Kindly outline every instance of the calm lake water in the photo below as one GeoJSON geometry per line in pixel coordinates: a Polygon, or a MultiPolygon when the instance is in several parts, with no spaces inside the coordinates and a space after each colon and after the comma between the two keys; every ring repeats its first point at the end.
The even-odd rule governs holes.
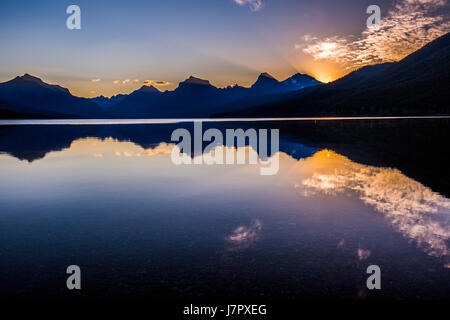
{"type": "Polygon", "coordinates": [[[0,296],[9,299],[69,299],[80,296],[94,299],[127,298],[198,301],[206,299],[249,299],[266,302],[278,299],[450,299],[450,214],[448,152],[448,120],[425,119],[396,120],[300,121],[269,121],[261,123],[205,123],[204,127],[226,128],[267,127],[280,129],[279,173],[271,176],[260,176],[260,165],[174,165],[170,158],[174,145],[170,140],[171,132],[180,126],[192,130],[192,123],[51,125],[0,125],[0,296]],[[75,264],[82,269],[82,291],[76,292],[66,290],[66,267],[75,264]],[[366,289],[367,266],[380,265],[382,290],[366,289]]]}

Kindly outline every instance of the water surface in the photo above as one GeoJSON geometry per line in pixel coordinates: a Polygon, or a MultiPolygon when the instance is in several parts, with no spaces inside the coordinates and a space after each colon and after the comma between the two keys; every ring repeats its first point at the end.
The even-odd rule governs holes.
{"type": "MultiPolygon", "coordinates": [[[[0,268],[1,296],[11,299],[69,299],[74,296],[65,287],[65,267],[74,264],[79,265],[83,273],[83,296],[90,298],[148,298],[161,300],[248,298],[265,302],[277,299],[449,299],[450,261],[450,200],[448,196],[448,168],[444,166],[447,120],[380,120],[347,124],[337,121],[326,121],[320,125],[300,121],[251,123],[209,123],[210,127],[270,126],[280,128],[280,170],[276,176],[260,176],[259,165],[174,165],[169,156],[174,147],[169,135],[181,123],[53,125],[0,125],[0,268]],[[366,268],[373,263],[382,269],[382,291],[369,291],[366,287],[366,268]],[[415,134],[424,138],[411,139],[415,134]]],[[[246,152],[256,152],[248,146],[246,152]]]]}

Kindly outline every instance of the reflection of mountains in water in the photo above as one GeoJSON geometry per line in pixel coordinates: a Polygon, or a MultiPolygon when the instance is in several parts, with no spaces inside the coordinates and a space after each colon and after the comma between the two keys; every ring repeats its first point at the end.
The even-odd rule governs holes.
{"type": "MultiPolygon", "coordinates": [[[[7,153],[21,160],[26,160],[31,162],[45,157],[48,152],[55,151],[59,151],[70,147],[72,142],[81,138],[93,137],[102,139],[111,138],[121,141],[130,141],[146,149],[156,148],[161,143],[172,143],[171,138],[172,133],[175,129],[184,128],[190,132],[193,139],[194,137],[193,127],[192,123],[183,123],[181,124],[163,124],[141,125],[81,125],[77,126],[67,125],[39,125],[17,126],[0,126],[0,152],[7,153]]],[[[298,159],[308,157],[318,150],[319,148],[309,147],[297,142],[282,140],[280,143],[280,150],[298,159]]],[[[242,127],[242,125],[231,124],[203,123],[203,132],[211,127],[220,129],[224,137],[226,128],[234,128],[242,127]]],[[[268,139],[268,145],[270,150],[270,133],[268,139]]],[[[211,142],[203,142],[204,147],[211,142]]],[[[246,140],[246,145],[248,145],[248,140],[246,140]]]]}
{"type": "MultiPolygon", "coordinates": [[[[282,150],[279,155],[280,167],[279,175],[273,178],[286,195],[294,186],[295,192],[291,193],[296,201],[302,197],[326,199],[332,203],[334,198],[345,196],[362,202],[373,209],[373,213],[378,213],[400,234],[406,239],[410,240],[428,255],[441,259],[444,266],[450,269],[450,253],[448,249],[448,242],[450,238],[450,227],[448,218],[450,214],[450,200],[404,174],[397,169],[359,164],[329,149],[318,150],[292,142],[282,142],[282,150]]],[[[68,169],[73,163],[76,168],[79,160],[86,165],[86,170],[99,164],[113,163],[126,172],[131,167],[130,171],[139,174],[148,169],[157,172],[167,166],[171,167],[171,154],[176,144],[163,142],[144,147],[124,139],[120,141],[112,138],[79,138],[71,143],[70,147],[57,155],[49,156],[46,161],[51,164],[57,158],[68,159],[68,169]]],[[[225,255],[247,249],[258,241],[263,225],[260,220],[254,220],[248,225],[239,225],[226,239],[228,244],[225,255]]],[[[242,170],[235,167],[231,169],[217,167],[206,170],[210,176],[221,176],[224,171],[234,181],[236,175],[241,176],[242,170]]],[[[371,254],[370,250],[358,248],[358,260],[366,260],[371,254]]],[[[341,249],[345,244],[345,240],[337,246],[341,249]]],[[[244,150],[254,153],[250,147],[245,147],[244,150]]],[[[239,149],[234,151],[235,155],[243,150],[239,149]]],[[[335,214],[332,207],[329,214],[335,214]]]]}
{"type": "MultiPolygon", "coordinates": [[[[444,267],[450,268],[450,252],[448,248],[450,237],[450,200],[420,183],[408,177],[397,169],[359,164],[331,150],[324,149],[311,154],[307,153],[299,160],[281,151],[278,155],[280,166],[279,175],[273,178],[286,195],[294,187],[296,191],[293,195],[296,201],[302,197],[314,198],[333,203],[339,197],[355,199],[362,202],[379,214],[404,238],[411,241],[426,254],[440,259],[444,267]]],[[[168,163],[170,167],[172,149],[176,148],[175,144],[163,142],[151,148],[145,149],[129,142],[121,142],[111,139],[99,140],[95,138],[77,140],[66,153],[104,158],[109,162],[116,162],[126,169],[129,165],[158,171],[168,163]]],[[[262,221],[255,219],[251,223],[238,226],[225,239],[227,243],[225,258],[231,253],[248,249],[258,241],[263,227],[262,221]]],[[[223,171],[233,181],[236,175],[240,176],[243,171],[216,167],[207,170],[210,177],[218,176],[217,184],[223,171]]],[[[358,260],[366,260],[371,254],[370,250],[358,248],[358,260]]],[[[234,149],[234,156],[242,151],[254,153],[250,147],[234,149]]],[[[329,212],[331,216],[337,213],[331,207],[329,212]]],[[[345,241],[338,246],[345,247],[345,241]]],[[[251,165],[245,167],[250,170],[251,165]]]]}
{"type": "MultiPolygon", "coordinates": [[[[280,128],[280,150],[296,159],[309,157],[320,149],[328,148],[346,156],[356,162],[376,166],[397,168],[410,177],[447,196],[450,195],[449,168],[447,164],[450,154],[450,149],[443,147],[449,137],[448,127],[450,123],[449,119],[435,120],[408,120],[331,121],[275,122],[203,123],[203,131],[213,127],[225,132],[225,128],[280,128]]],[[[154,148],[163,142],[170,143],[171,134],[175,129],[184,128],[190,131],[192,137],[193,123],[174,123],[169,124],[135,125],[42,125],[0,126],[0,152],[6,153],[19,159],[31,162],[45,157],[48,152],[69,148],[72,142],[81,138],[92,137],[103,139],[110,137],[119,141],[129,141],[146,149],[154,148]]]]}

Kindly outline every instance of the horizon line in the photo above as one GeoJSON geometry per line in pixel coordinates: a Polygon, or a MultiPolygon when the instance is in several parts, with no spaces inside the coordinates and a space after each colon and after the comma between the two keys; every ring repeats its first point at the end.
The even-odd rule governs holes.
{"type": "Polygon", "coordinates": [[[389,120],[412,119],[450,119],[450,115],[444,115],[440,116],[376,116],[372,117],[368,116],[354,117],[284,117],[278,118],[274,117],[264,118],[172,118],[150,119],[0,119],[0,126],[29,125],[119,125],[142,124],[164,124],[196,122],[240,122],[289,121],[326,121],[349,120],[389,120]]]}

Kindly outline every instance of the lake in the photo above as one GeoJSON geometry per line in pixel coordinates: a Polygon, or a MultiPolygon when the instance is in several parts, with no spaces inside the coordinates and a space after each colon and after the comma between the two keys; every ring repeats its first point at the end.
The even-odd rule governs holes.
{"type": "MultiPolygon", "coordinates": [[[[192,302],[201,301],[249,300],[264,303],[280,300],[330,299],[334,300],[431,299],[449,300],[450,296],[450,250],[449,119],[365,119],[314,121],[264,119],[264,121],[204,122],[204,128],[278,128],[280,132],[279,172],[274,175],[260,175],[260,164],[222,165],[175,165],[171,159],[173,130],[180,127],[192,130],[192,122],[169,121],[141,123],[130,120],[125,123],[97,122],[3,122],[0,126],[0,295],[3,299],[114,299],[118,298],[192,302]],[[66,289],[66,267],[77,264],[82,270],[82,290],[75,292],[66,289]],[[375,264],[381,269],[381,290],[367,290],[367,268],[375,264]]],[[[246,145],[245,152],[256,152],[246,145]]]]}

